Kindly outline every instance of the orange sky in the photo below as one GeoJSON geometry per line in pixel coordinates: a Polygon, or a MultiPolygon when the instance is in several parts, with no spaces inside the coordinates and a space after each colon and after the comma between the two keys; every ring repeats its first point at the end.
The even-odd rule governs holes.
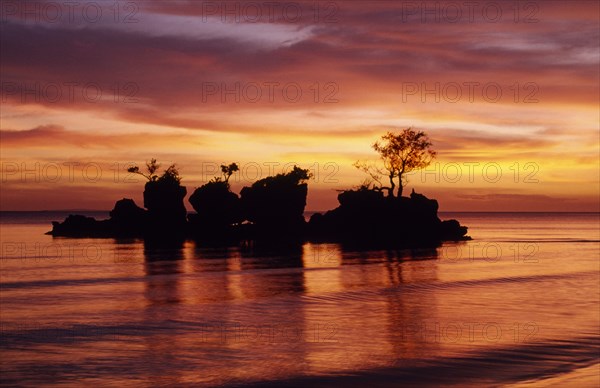
{"type": "Polygon", "coordinates": [[[316,175],[309,187],[308,211],[335,208],[337,191],[360,184],[364,177],[351,163],[377,157],[369,146],[388,129],[411,127],[427,131],[439,156],[428,170],[410,175],[407,187],[438,199],[442,211],[599,211],[599,9],[596,1],[481,2],[468,7],[462,2],[321,2],[286,2],[275,6],[267,2],[134,1],[114,6],[114,1],[82,2],[70,9],[62,2],[2,2],[0,68],[2,75],[0,209],[7,210],[78,209],[110,209],[117,199],[130,196],[142,205],[143,180],[125,174],[128,165],[156,158],[164,164],[177,163],[189,192],[212,177],[212,171],[220,163],[239,162],[243,171],[234,178],[234,191],[271,172],[279,173],[295,163],[312,170],[316,175]]]}

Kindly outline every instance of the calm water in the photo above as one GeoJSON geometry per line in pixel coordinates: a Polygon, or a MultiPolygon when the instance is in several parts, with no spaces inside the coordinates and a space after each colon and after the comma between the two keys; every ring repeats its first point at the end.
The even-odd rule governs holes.
{"type": "Polygon", "coordinates": [[[456,218],[469,228],[474,241],[442,245],[439,249],[356,252],[335,244],[310,244],[280,252],[248,248],[214,249],[187,242],[182,247],[166,249],[151,248],[136,240],[54,238],[43,234],[50,229],[50,221],[64,218],[64,213],[3,213],[1,225],[1,353],[0,380],[7,385],[79,386],[87,383],[102,386],[146,386],[169,385],[194,386],[237,385],[354,386],[470,386],[600,386],[600,235],[598,214],[445,213],[443,219],[456,218]]]}

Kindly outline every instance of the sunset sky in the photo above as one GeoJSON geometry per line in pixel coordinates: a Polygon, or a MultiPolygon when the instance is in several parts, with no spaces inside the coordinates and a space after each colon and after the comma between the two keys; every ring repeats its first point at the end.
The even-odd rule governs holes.
{"type": "Polygon", "coordinates": [[[351,165],[357,160],[376,160],[371,144],[386,131],[411,127],[427,132],[439,156],[428,170],[410,175],[407,187],[439,200],[441,211],[599,211],[599,73],[600,59],[599,6],[597,1],[467,2],[340,1],[271,3],[267,2],[143,1],[82,1],[74,6],[65,1],[2,1],[1,29],[1,210],[111,209],[115,201],[126,196],[142,205],[143,178],[129,176],[124,170],[133,163],[142,164],[154,156],[165,167],[176,162],[189,193],[212,177],[217,164],[237,162],[243,171],[232,179],[234,192],[258,178],[290,168],[294,163],[314,171],[315,179],[309,183],[308,211],[335,208],[337,191],[359,185],[365,177],[351,165]]]}

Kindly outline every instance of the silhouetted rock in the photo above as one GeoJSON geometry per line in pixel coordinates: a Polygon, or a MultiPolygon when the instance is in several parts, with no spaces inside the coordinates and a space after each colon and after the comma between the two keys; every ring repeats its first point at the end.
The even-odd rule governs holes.
{"type": "Polygon", "coordinates": [[[437,216],[438,202],[413,192],[410,197],[384,197],[382,192],[366,189],[343,191],[338,195],[339,207],[324,214],[314,214],[311,218],[309,223],[310,239],[317,241],[333,241],[358,243],[362,242],[405,245],[427,245],[446,240],[464,240],[468,228],[459,225],[457,221],[442,222],[437,216]]]}
{"type": "Polygon", "coordinates": [[[447,241],[456,241],[468,239],[468,237],[465,237],[469,228],[460,225],[459,221],[454,219],[448,220],[442,221],[441,228],[441,234],[442,240],[447,241]]]}
{"type": "Polygon", "coordinates": [[[190,203],[198,214],[188,216],[193,233],[199,235],[206,235],[207,232],[211,235],[218,235],[229,232],[232,225],[243,221],[240,200],[237,194],[230,191],[229,184],[224,181],[212,181],[196,189],[189,199],[190,203]]]}
{"type": "Polygon", "coordinates": [[[147,225],[148,219],[147,211],[137,206],[133,200],[124,198],[116,202],[113,210],[109,213],[111,222],[115,235],[121,237],[133,237],[142,236],[147,225]]]}
{"type": "Polygon", "coordinates": [[[241,191],[241,200],[244,218],[253,224],[256,237],[263,239],[303,239],[306,223],[303,215],[308,191],[308,185],[302,182],[309,177],[307,170],[295,167],[288,174],[280,174],[259,180],[249,187],[244,187],[241,191]]]}
{"type": "Polygon", "coordinates": [[[160,179],[155,181],[150,181],[146,183],[143,195],[144,199],[144,206],[148,211],[148,226],[146,229],[146,235],[153,237],[165,237],[168,235],[182,235],[185,233],[187,218],[187,212],[183,202],[187,192],[186,188],[180,185],[178,181],[164,180],[160,179]]]}
{"type": "Polygon", "coordinates": [[[98,221],[92,217],[88,217],[81,215],[70,215],[61,223],[56,221],[52,222],[53,226],[52,231],[47,233],[54,236],[71,237],[112,237],[114,233],[111,220],[106,220],[98,221]]]}

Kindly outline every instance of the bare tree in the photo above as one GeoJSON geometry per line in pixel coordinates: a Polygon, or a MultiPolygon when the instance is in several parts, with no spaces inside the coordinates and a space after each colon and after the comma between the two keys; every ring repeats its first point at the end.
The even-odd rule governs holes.
{"type": "Polygon", "coordinates": [[[436,155],[435,151],[431,149],[432,144],[426,134],[422,131],[416,131],[411,128],[407,128],[398,133],[388,132],[372,145],[373,149],[379,153],[383,167],[379,167],[375,163],[357,162],[353,165],[370,176],[370,180],[362,185],[368,187],[373,184],[375,190],[387,190],[388,196],[393,197],[396,186],[396,178],[398,181],[398,197],[402,196],[403,189],[405,185],[405,174],[415,170],[419,170],[428,166],[436,155]],[[382,182],[383,178],[387,178],[389,182],[389,186],[384,186],[382,182]]]}

